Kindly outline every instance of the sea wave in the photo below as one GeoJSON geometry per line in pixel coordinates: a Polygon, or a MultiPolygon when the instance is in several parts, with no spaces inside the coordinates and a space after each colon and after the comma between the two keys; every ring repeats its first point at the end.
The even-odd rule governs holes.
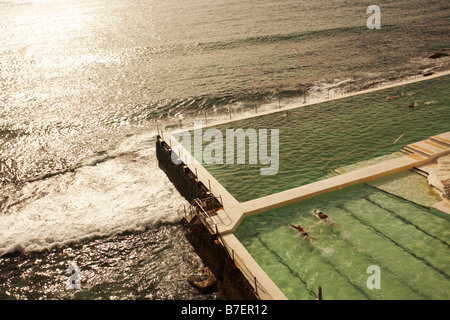
{"type": "Polygon", "coordinates": [[[178,223],[182,217],[177,211],[185,201],[158,167],[154,144],[154,134],[129,137],[112,152],[105,162],[87,158],[84,164],[74,171],[27,183],[11,198],[7,200],[6,209],[0,217],[0,256],[17,251],[24,252],[39,251],[96,237],[101,237],[129,231],[141,231],[147,228],[157,227],[162,223],[178,223]]]}

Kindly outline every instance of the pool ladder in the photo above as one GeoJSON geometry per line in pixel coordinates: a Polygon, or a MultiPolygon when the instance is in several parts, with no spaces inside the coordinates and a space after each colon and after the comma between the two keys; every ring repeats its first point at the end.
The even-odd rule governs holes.
{"type": "Polygon", "coordinates": [[[189,223],[197,217],[205,225],[212,234],[216,233],[217,229],[217,223],[211,218],[214,216],[218,217],[216,209],[210,203],[216,198],[210,197],[203,199],[195,198],[187,208],[185,204],[181,205],[178,211],[179,215],[184,214],[183,221],[189,223]]]}

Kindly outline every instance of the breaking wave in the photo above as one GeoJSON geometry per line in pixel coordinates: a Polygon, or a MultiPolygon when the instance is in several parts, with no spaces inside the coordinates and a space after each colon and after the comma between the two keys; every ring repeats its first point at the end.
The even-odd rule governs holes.
{"type": "Polygon", "coordinates": [[[92,238],[111,235],[129,231],[140,231],[166,223],[178,223],[182,217],[177,214],[179,208],[185,201],[171,184],[163,171],[158,169],[154,143],[155,134],[129,137],[116,149],[105,155],[106,161],[88,159],[76,170],[71,171],[27,183],[15,194],[6,200],[0,220],[0,256],[17,251],[23,252],[38,251],[92,238]]]}

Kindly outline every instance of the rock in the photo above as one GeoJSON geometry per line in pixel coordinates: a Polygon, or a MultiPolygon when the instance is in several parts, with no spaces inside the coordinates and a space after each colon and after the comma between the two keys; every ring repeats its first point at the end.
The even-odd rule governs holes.
{"type": "Polygon", "coordinates": [[[429,175],[428,180],[429,184],[435,188],[443,199],[450,199],[450,155],[445,155],[438,158],[437,162],[437,166],[436,170],[431,171],[429,175]]]}
{"type": "Polygon", "coordinates": [[[441,58],[442,57],[450,55],[445,51],[447,50],[442,50],[444,51],[440,51],[432,53],[428,58],[433,59],[441,58]]]}
{"type": "Polygon", "coordinates": [[[217,280],[211,271],[207,268],[204,268],[202,274],[192,275],[187,278],[188,283],[195,288],[200,291],[204,293],[212,292],[216,290],[217,290],[217,284],[218,284],[217,280]]]}

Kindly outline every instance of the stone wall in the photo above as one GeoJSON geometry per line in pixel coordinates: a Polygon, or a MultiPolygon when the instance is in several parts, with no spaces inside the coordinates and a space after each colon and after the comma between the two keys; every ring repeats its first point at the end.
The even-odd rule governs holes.
{"type": "Polygon", "coordinates": [[[186,237],[207,266],[211,269],[219,283],[219,287],[228,300],[257,300],[258,298],[249,282],[242,273],[230,256],[226,248],[217,241],[217,236],[210,233],[198,218],[190,224],[186,233],[186,237]]]}
{"type": "MultiPolygon", "coordinates": [[[[194,219],[187,226],[186,237],[202,260],[211,270],[219,283],[220,288],[226,297],[231,300],[254,300],[258,299],[254,292],[253,288],[232,259],[225,248],[217,240],[217,235],[211,234],[204,224],[198,219],[194,219]]],[[[202,199],[212,196],[209,191],[203,183],[197,180],[195,174],[186,167],[184,163],[176,161],[172,161],[172,151],[169,145],[158,136],[156,144],[156,151],[159,167],[163,170],[182,196],[186,198],[189,202],[197,198],[202,199]]],[[[213,196],[213,202],[208,202],[209,206],[217,209],[221,207],[220,202],[213,196]]]]}
{"type": "Polygon", "coordinates": [[[190,202],[196,198],[204,199],[209,195],[208,190],[201,182],[197,182],[196,179],[195,174],[190,171],[181,160],[178,165],[172,161],[172,151],[169,145],[158,136],[157,135],[156,151],[159,167],[165,172],[169,179],[174,185],[183,197],[184,197],[190,202]]]}

